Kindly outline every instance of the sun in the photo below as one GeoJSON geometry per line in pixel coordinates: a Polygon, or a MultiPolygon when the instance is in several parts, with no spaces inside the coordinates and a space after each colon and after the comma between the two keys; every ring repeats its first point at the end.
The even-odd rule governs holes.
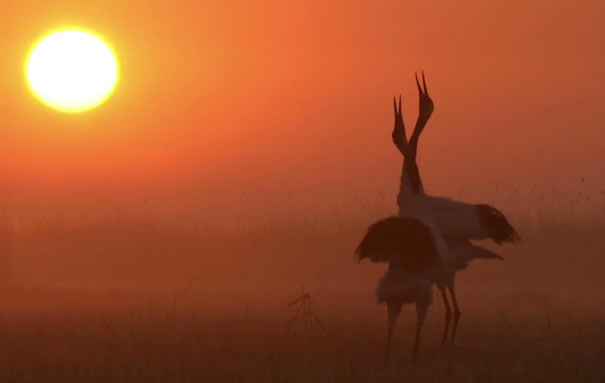
{"type": "Polygon", "coordinates": [[[27,58],[25,72],[28,85],[33,94],[44,104],[57,110],[69,113],[78,113],[92,109],[100,105],[111,95],[115,88],[118,80],[118,65],[114,54],[108,44],[99,37],[89,32],[76,29],[64,29],[48,35],[37,42],[27,58]]]}

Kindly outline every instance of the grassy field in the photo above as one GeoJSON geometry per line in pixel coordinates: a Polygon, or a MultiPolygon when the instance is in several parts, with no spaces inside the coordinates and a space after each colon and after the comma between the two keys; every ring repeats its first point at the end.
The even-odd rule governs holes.
{"type": "Polygon", "coordinates": [[[509,214],[525,240],[520,246],[501,248],[505,262],[478,262],[459,275],[458,293],[463,313],[457,343],[453,348],[440,348],[444,309],[437,295],[429,312],[418,364],[409,362],[414,326],[413,307],[405,307],[396,329],[392,363],[384,366],[383,354],[386,326],[385,309],[375,304],[373,289],[385,265],[355,264],[352,253],[367,223],[392,211],[390,204],[368,204],[362,209],[336,208],[329,212],[287,215],[267,221],[253,217],[231,230],[215,230],[196,223],[167,224],[147,219],[114,218],[81,222],[44,222],[7,229],[2,233],[4,285],[0,294],[0,382],[443,382],[605,382],[605,298],[603,274],[605,267],[605,222],[602,201],[587,213],[568,209],[539,208],[509,214]],[[286,304],[301,294],[302,287],[311,295],[313,322],[301,318],[294,322],[291,331],[286,330],[297,309],[286,304]]]}
{"type": "Polygon", "coordinates": [[[509,301],[497,308],[491,305],[464,311],[457,347],[443,350],[439,347],[442,311],[437,303],[427,324],[420,359],[415,365],[409,361],[414,322],[410,308],[405,312],[397,328],[392,363],[387,366],[383,364],[384,310],[374,307],[375,313],[369,314],[369,306],[359,310],[348,309],[337,314],[317,310],[325,331],[317,324],[306,328],[303,321],[297,322],[285,338],[288,315],[276,313],[266,315],[213,311],[190,307],[177,315],[168,315],[143,308],[113,309],[102,312],[93,312],[74,308],[55,313],[46,312],[4,316],[0,325],[0,340],[3,346],[0,355],[0,379],[4,382],[267,382],[401,382],[430,382],[441,381],[466,382],[602,382],[605,377],[605,321],[602,315],[576,305],[562,304],[547,299],[541,303],[519,298],[497,297],[499,301],[509,301]]]}

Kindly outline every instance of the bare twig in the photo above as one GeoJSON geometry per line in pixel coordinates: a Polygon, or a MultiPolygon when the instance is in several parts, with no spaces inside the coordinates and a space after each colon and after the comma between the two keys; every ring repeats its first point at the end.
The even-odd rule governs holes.
{"type": "Polygon", "coordinates": [[[174,300],[173,304],[166,314],[165,320],[169,319],[170,316],[176,311],[179,304],[182,300],[187,294],[195,282],[199,279],[199,275],[190,280],[188,284],[178,297],[174,300]]]}

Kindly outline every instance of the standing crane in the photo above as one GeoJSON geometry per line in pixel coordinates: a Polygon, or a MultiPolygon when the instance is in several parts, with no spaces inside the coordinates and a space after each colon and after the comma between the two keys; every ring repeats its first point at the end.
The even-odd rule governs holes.
{"type": "Polygon", "coordinates": [[[376,292],[378,304],[386,303],[388,329],[385,356],[388,361],[394,326],[404,303],[415,303],[417,317],[416,334],[412,353],[413,359],[417,358],[421,332],[432,297],[432,283],[436,284],[441,293],[446,311],[446,318],[442,344],[446,343],[452,318],[454,322],[450,340],[453,345],[460,316],[460,312],[455,292],[455,272],[464,269],[472,259],[503,259],[499,255],[487,249],[471,244],[469,240],[492,239],[497,243],[517,242],[520,238],[503,214],[492,206],[466,203],[445,198],[430,196],[425,193],[416,159],[419,138],[434,110],[434,105],[428,93],[424,73],[422,73],[422,87],[416,75],[416,82],[419,94],[419,116],[409,142],[406,136],[401,107],[401,97],[394,101],[395,124],[392,136],[394,143],[404,157],[398,198],[399,216],[385,218],[371,225],[356,251],[359,261],[367,258],[374,262],[388,262],[388,270],[379,282],[376,292]],[[450,293],[454,309],[453,313],[445,289],[450,293]]]}
{"type": "MultiPolygon", "coordinates": [[[[387,303],[387,322],[388,328],[385,357],[388,361],[393,330],[404,303],[415,303],[417,318],[416,335],[412,353],[414,361],[417,357],[421,332],[428,309],[432,301],[432,286],[443,273],[443,269],[450,264],[449,249],[433,217],[431,207],[431,197],[424,193],[415,161],[415,156],[406,153],[416,146],[406,144],[405,129],[399,129],[398,124],[403,125],[400,101],[399,110],[395,104],[396,125],[394,134],[403,132],[406,145],[401,147],[405,151],[401,193],[405,193],[406,209],[396,217],[389,217],[372,224],[357,249],[358,260],[367,258],[374,262],[389,262],[388,270],[379,282],[376,292],[378,304],[387,303]]],[[[428,118],[423,113],[426,109],[422,107],[412,139],[416,140],[428,118]]]]}
{"type": "Polygon", "coordinates": [[[419,95],[419,116],[413,132],[408,142],[406,135],[401,108],[401,96],[398,104],[394,98],[395,123],[392,138],[394,143],[404,157],[399,193],[397,199],[400,217],[415,215],[419,208],[424,214],[428,214],[447,245],[449,256],[435,282],[441,293],[446,311],[445,326],[442,343],[446,342],[451,321],[453,315],[453,325],[450,343],[454,343],[459,319],[461,315],[455,292],[455,273],[465,268],[472,259],[503,259],[498,254],[469,242],[471,240],[493,239],[498,245],[507,242],[514,243],[520,240],[519,235],[501,212],[492,206],[485,204],[473,204],[441,197],[430,196],[425,193],[416,159],[419,138],[434,110],[434,104],[428,93],[424,73],[422,73],[422,87],[416,74],[416,83],[419,95]],[[454,308],[453,313],[445,289],[449,291],[454,308]],[[422,196],[422,206],[418,206],[419,196],[422,196]]]}
{"type": "Polygon", "coordinates": [[[387,321],[388,329],[385,353],[385,360],[389,360],[391,342],[394,326],[404,303],[415,303],[417,319],[416,324],[416,332],[412,354],[415,361],[417,357],[421,332],[430,305],[433,297],[432,288],[441,267],[441,262],[433,230],[420,219],[409,217],[397,217],[393,216],[381,220],[371,225],[362,240],[356,251],[358,260],[368,259],[373,262],[388,262],[388,268],[385,274],[379,281],[376,294],[378,304],[387,303],[387,321]]]}

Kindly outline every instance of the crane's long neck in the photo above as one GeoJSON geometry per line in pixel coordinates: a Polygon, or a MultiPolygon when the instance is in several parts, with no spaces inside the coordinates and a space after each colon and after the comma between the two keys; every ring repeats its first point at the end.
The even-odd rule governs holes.
{"type": "MultiPolygon", "coordinates": [[[[421,210],[422,200],[425,194],[417,162],[417,152],[419,137],[427,123],[430,116],[422,113],[422,103],[420,104],[421,110],[413,132],[409,140],[406,138],[405,129],[401,115],[396,111],[396,119],[394,131],[392,135],[394,143],[404,157],[400,181],[400,188],[398,196],[399,215],[406,215],[415,211],[421,210]]],[[[420,85],[418,85],[420,93],[421,92],[420,85]]]]}
{"type": "Polygon", "coordinates": [[[416,200],[426,195],[424,190],[419,171],[415,158],[404,158],[400,182],[400,187],[398,197],[399,215],[406,215],[406,210],[410,209],[410,205],[416,205],[418,201],[416,200]]]}

